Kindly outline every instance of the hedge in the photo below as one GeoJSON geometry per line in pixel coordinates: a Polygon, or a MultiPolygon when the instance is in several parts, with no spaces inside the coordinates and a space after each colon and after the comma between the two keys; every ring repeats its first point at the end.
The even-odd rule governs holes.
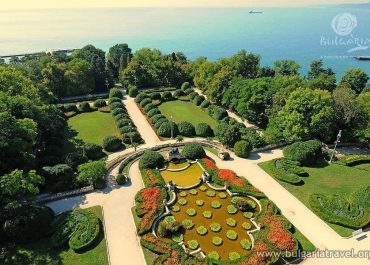
{"type": "Polygon", "coordinates": [[[172,136],[174,137],[178,135],[178,128],[176,124],[176,123],[169,121],[167,122],[163,122],[158,129],[158,134],[163,137],[171,137],[171,130],[172,132],[172,136]]]}
{"type": "Polygon", "coordinates": [[[135,97],[137,96],[139,92],[137,87],[135,86],[129,86],[128,88],[128,92],[129,96],[134,98],[135,97]]]}
{"type": "Polygon", "coordinates": [[[162,98],[163,100],[168,101],[173,99],[172,94],[170,91],[165,91],[164,93],[163,91],[162,98]]]}
{"type": "Polygon", "coordinates": [[[366,163],[370,163],[370,154],[351,154],[353,155],[348,155],[340,157],[337,163],[343,164],[347,166],[353,166],[366,163]]]}
{"type": "Polygon", "coordinates": [[[151,118],[155,115],[157,114],[161,114],[160,110],[158,108],[155,108],[151,109],[151,110],[147,112],[147,116],[151,118]]]}
{"type": "Polygon", "coordinates": [[[181,153],[186,158],[190,160],[194,160],[206,157],[206,154],[204,149],[202,146],[202,145],[195,143],[188,143],[190,144],[185,144],[185,145],[181,153]]]}
{"type": "Polygon", "coordinates": [[[243,158],[248,158],[253,147],[250,143],[244,140],[243,140],[236,142],[234,146],[234,151],[237,156],[243,158]]]}
{"type": "Polygon", "coordinates": [[[154,125],[154,127],[158,130],[163,123],[169,122],[170,121],[166,118],[162,118],[158,120],[154,125]]]}
{"type": "Polygon", "coordinates": [[[159,120],[163,118],[167,118],[163,115],[161,114],[155,114],[155,115],[151,117],[151,120],[154,125],[158,120],[159,120]]]}
{"type": "Polygon", "coordinates": [[[370,213],[366,211],[363,207],[360,207],[357,203],[353,202],[351,204],[346,200],[344,196],[335,195],[329,196],[322,194],[311,194],[309,198],[309,204],[312,210],[320,217],[324,220],[331,223],[336,224],[355,229],[361,228],[369,224],[370,220],[370,213]]]}
{"type": "Polygon", "coordinates": [[[136,103],[140,103],[141,101],[147,98],[149,98],[149,96],[145,93],[140,93],[136,96],[135,101],[136,103]]]}
{"type": "Polygon", "coordinates": [[[164,165],[165,160],[163,156],[159,153],[154,151],[145,151],[139,162],[139,166],[141,170],[149,168],[152,169],[158,168],[162,168],[164,165]]]}
{"type": "Polygon", "coordinates": [[[122,118],[124,119],[117,120],[116,123],[117,127],[120,128],[127,126],[133,127],[132,124],[131,120],[126,118],[122,118]]]}
{"type": "Polygon", "coordinates": [[[173,95],[173,96],[177,98],[182,96],[186,95],[184,91],[179,89],[180,90],[176,90],[173,95]]]}
{"type": "Polygon", "coordinates": [[[117,184],[122,185],[126,184],[128,181],[128,177],[127,179],[125,175],[120,173],[120,175],[119,173],[116,177],[116,180],[117,184]]]}
{"type": "Polygon", "coordinates": [[[162,98],[160,93],[159,92],[155,92],[153,93],[152,93],[149,95],[152,100],[161,100],[161,98],[162,98]]]}
{"type": "Polygon", "coordinates": [[[187,95],[188,95],[194,92],[194,90],[195,89],[189,88],[184,91],[187,95]]]}
{"type": "Polygon", "coordinates": [[[178,123],[178,130],[180,135],[188,137],[191,137],[195,135],[195,129],[193,125],[189,122],[185,121],[178,123]]]}
{"type": "Polygon", "coordinates": [[[208,100],[204,100],[201,104],[200,107],[202,108],[206,108],[210,106],[210,102],[208,100]]]}
{"type": "Polygon", "coordinates": [[[102,99],[97,99],[96,101],[95,99],[94,106],[96,108],[101,108],[106,106],[107,105],[106,100],[102,99]]]}
{"type": "Polygon", "coordinates": [[[308,175],[306,171],[301,167],[300,166],[300,162],[291,160],[284,158],[278,160],[279,163],[276,163],[276,165],[277,169],[286,171],[286,172],[300,176],[304,176],[304,177],[308,175]]]}
{"type": "Polygon", "coordinates": [[[198,96],[195,96],[193,100],[194,104],[198,106],[205,100],[204,96],[196,95],[198,96]]]}
{"type": "Polygon", "coordinates": [[[210,116],[217,120],[221,120],[229,116],[226,110],[217,106],[213,105],[210,105],[208,109],[207,109],[210,116]]]}
{"type": "Polygon", "coordinates": [[[102,147],[98,145],[94,144],[87,143],[89,144],[85,144],[83,148],[83,153],[88,159],[95,160],[102,158],[104,156],[105,156],[104,152],[102,151],[102,147]]]}
{"type": "Polygon", "coordinates": [[[157,107],[153,104],[151,103],[150,103],[148,104],[144,107],[144,111],[147,113],[151,110],[157,107]]]}
{"type": "Polygon", "coordinates": [[[122,126],[124,127],[119,127],[119,131],[123,134],[135,131],[135,128],[131,126],[122,126]]]}
{"type": "Polygon", "coordinates": [[[122,109],[124,108],[122,102],[114,102],[110,104],[110,108],[112,111],[116,109],[122,109]]]}
{"type": "Polygon", "coordinates": [[[116,97],[122,99],[123,99],[123,95],[119,89],[117,88],[112,88],[109,93],[109,98],[116,97]]]}
{"type": "Polygon", "coordinates": [[[143,99],[140,103],[140,106],[143,108],[147,105],[153,102],[152,101],[152,100],[148,98],[143,99]]]}
{"type": "Polygon", "coordinates": [[[78,107],[81,112],[87,112],[91,111],[91,107],[89,103],[87,102],[83,102],[79,104],[79,107],[78,107]]]}
{"type": "Polygon", "coordinates": [[[297,174],[287,172],[279,165],[280,161],[280,159],[277,159],[273,161],[273,165],[270,167],[268,168],[271,170],[271,174],[278,179],[285,182],[289,183],[293,185],[300,185],[304,182],[303,181],[297,174]]]}
{"type": "Polygon", "coordinates": [[[181,89],[185,91],[186,90],[190,88],[191,88],[190,83],[189,82],[185,82],[181,85],[181,89]]]}
{"type": "Polygon", "coordinates": [[[63,108],[65,112],[78,112],[78,109],[76,105],[74,104],[67,104],[63,105],[63,108]]]}
{"type": "Polygon", "coordinates": [[[166,185],[166,184],[159,171],[155,169],[143,169],[142,171],[141,169],[141,174],[144,184],[145,187],[149,187],[158,186],[165,187],[166,185]]]}
{"type": "Polygon", "coordinates": [[[120,114],[126,114],[126,111],[122,108],[124,107],[118,107],[120,108],[116,108],[111,111],[111,112],[114,117],[120,114]]]}
{"type": "Polygon", "coordinates": [[[130,120],[129,114],[128,116],[126,113],[120,113],[113,116],[113,117],[117,123],[118,120],[124,119],[128,119],[130,120]]]}
{"type": "Polygon", "coordinates": [[[140,135],[137,131],[134,131],[130,133],[124,133],[123,136],[123,142],[127,144],[131,144],[131,139],[133,143],[142,143],[143,141],[140,135]]]}
{"type": "Polygon", "coordinates": [[[109,105],[110,105],[114,103],[122,103],[122,99],[117,97],[112,97],[111,99],[110,97],[108,101],[109,105]]]}
{"type": "Polygon", "coordinates": [[[188,95],[190,100],[193,100],[198,94],[199,93],[193,92],[192,92],[188,95]]]}
{"type": "Polygon", "coordinates": [[[195,131],[197,136],[204,137],[209,137],[213,136],[213,131],[209,125],[205,123],[200,123],[196,125],[195,131]]]}
{"type": "Polygon", "coordinates": [[[123,148],[123,146],[122,142],[118,137],[114,136],[108,136],[104,138],[103,142],[103,146],[104,150],[105,150],[109,152],[114,152],[123,148]]]}
{"type": "Polygon", "coordinates": [[[303,166],[309,166],[314,164],[320,159],[323,157],[322,146],[321,142],[320,142],[316,140],[308,140],[310,141],[292,143],[294,144],[288,146],[283,149],[283,153],[285,157],[291,160],[297,161],[303,166]]]}

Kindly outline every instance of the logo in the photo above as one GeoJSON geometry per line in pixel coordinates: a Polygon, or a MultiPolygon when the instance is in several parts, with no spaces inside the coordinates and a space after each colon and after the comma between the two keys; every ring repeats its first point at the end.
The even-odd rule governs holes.
{"type": "Polygon", "coordinates": [[[347,36],[351,34],[353,30],[357,27],[357,17],[349,13],[340,13],[333,18],[331,25],[334,31],[337,35],[343,36],[347,36]]]}

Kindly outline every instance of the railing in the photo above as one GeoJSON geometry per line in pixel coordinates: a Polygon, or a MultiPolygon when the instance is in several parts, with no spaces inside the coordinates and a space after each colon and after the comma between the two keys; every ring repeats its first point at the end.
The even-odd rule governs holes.
{"type": "Polygon", "coordinates": [[[50,195],[50,196],[45,197],[29,201],[31,202],[29,203],[45,203],[66,198],[84,194],[94,191],[94,187],[91,185],[92,186],[83,187],[83,188],[70,191],[62,192],[50,195]]]}

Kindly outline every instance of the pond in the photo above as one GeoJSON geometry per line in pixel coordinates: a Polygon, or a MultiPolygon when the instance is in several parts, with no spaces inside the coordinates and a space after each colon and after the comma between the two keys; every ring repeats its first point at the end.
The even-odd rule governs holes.
{"type": "Polygon", "coordinates": [[[177,169],[186,168],[186,169],[179,171],[171,171],[165,170],[161,171],[161,174],[166,183],[170,181],[181,187],[186,187],[194,185],[198,183],[203,173],[203,171],[201,167],[196,163],[193,164],[188,167],[189,163],[185,162],[187,163],[176,164],[170,163],[169,164],[168,168],[173,169],[177,169]]]}

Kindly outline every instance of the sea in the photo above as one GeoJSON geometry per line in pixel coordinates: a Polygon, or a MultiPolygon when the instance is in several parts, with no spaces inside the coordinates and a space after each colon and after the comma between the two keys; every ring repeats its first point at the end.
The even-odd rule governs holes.
{"type": "Polygon", "coordinates": [[[183,51],[190,60],[202,56],[212,60],[231,55],[242,49],[260,54],[262,66],[272,66],[274,61],[281,59],[295,59],[301,66],[300,72],[305,75],[312,60],[323,59],[325,66],[333,68],[339,78],[351,67],[359,67],[370,75],[370,61],[360,61],[353,58],[357,56],[370,56],[370,9],[347,7],[306,7],[304,8],[110,8],[88,9],[22,10],[0,11],[0,55],[5,55],[43,51],[53,49],[79,48],[87,44],[92,44],[107,51],[111,45],[127,42],[134,51],[144,47],[156,48],[165,53],[183,51]]]}

